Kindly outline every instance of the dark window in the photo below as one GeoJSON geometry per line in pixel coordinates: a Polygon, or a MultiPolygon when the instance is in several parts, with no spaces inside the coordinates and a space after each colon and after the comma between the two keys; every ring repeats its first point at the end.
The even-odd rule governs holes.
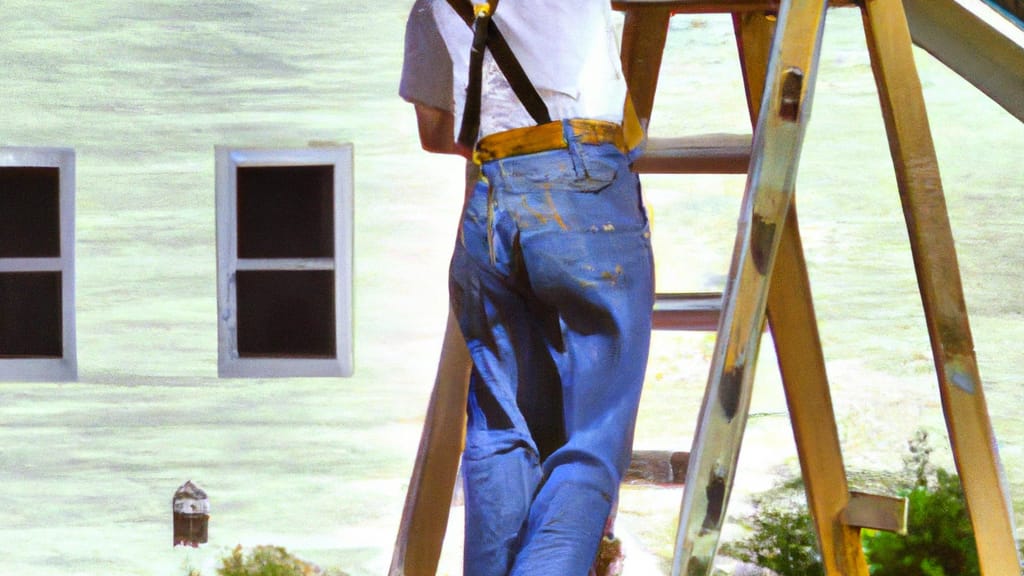
{"type": "Polygon", "coordinates": [[[334,165],[314,165],[310,166],[261,167],[237,167],[237,208],[238,258],[330,258],[334,256],[333,197],[334,165]]]}
{"type": "Polygon", "coordinates": [[[0,357],[7,358],[34,357],[61,357],[63,353],[62,296],[62,281],[60,272],[0,272],[0,357]]]}
{"type": "Polygon", "coordinates": [[[304,271],[248,270],[236,272],[238,353],[240,357],[336,357],[334,272],[322,270],[304,271]]]}
{"type": "Polygon", "coordinates": [[[0,258],[60,257],[60,186],[59,167],[0,167],[0,258]]]}
{"type": "Polygon", "coordinates": [[[352,374],[351,307],[352,146],[291,149],[235,149],[217,146],[218,374],[222,377],[301,377],[348,376],[352,374]]]}

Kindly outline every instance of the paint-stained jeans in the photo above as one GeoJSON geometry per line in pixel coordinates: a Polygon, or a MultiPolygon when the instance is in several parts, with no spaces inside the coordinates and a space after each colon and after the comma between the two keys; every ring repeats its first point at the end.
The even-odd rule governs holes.
{"type": "Polygon", "coordinates": [[[482,176],[466,205],[451,268],[451,299],[474,362],[468,405],[468,425],[463,464],[466,507],[465,576],[585,576],[593,562],[613,500],[630,459],[634,426],[648,354],[653,300],[653,266],[648,227],[637,180],[624,156],[611,145],[585,145],[573,142],[568,149],[496,160],[482,165],[482,176]]]}

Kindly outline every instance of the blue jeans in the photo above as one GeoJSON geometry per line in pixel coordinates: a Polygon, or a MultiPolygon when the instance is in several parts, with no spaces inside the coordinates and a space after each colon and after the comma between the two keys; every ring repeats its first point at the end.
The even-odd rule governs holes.
{"type": "Polygon", "coordinates": [[[609,512],[631,457],[633,432],[648,355],[654,292],[650,236],[637,177],[629,170],[629,160],[612,145],[593,145],[570,141],[570,148],[485,162],[480,178],[465,207],[450,273],[451,299],[474,364],[469,392],[466,446],[462,457],[466,507],[464,576],[585,576],[594,560],[609,512]]]}

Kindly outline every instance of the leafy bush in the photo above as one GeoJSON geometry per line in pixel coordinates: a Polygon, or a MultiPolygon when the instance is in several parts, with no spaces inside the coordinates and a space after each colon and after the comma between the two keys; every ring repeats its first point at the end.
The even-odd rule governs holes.
{"type": "Polygon", "coordinates": [[[980,576],[980,571],[973,530],[964,505],[962,490],[957,476],[939,468],[935,474],[934,486],[917,486],[908,493],[908,533],[904,536],[885,532],[865,531],[863,542],[872,576],[980,576]]]}
{"type": "Polygon", "coordinates": [[[898,492],[908,498],[908,533],[904,536],[885,532],[865,531],[862,539],[872,576],[981,576],[973,530],[967,512],[959,479],[955,474],[930,465],[931,448],[927,444],[927,433],[919,431],[909,443],[910,454],[905,460],[905,482],[898,492]]]}
{"type": "MultiPolygon", "coordinates": [[[[927,432],[919,431],[908,443],[909,455],[904,458],[904,469],[900,479],[888,488],[908,499],[908,534],[903,536],[892,533],[864,530],[862,541],[871,576],[978,576],[980,572],[972,527],[966,511],[962,489],[956,474],[932,465],[927,432]]],[[[747,540],[723,546],[722,553],[773,570],[781,576],[805,576],[824,573],[815,528],[804,501],[801,479],[785,481],[754,500],[754,513],[742,521],[753,532],[747,540]]]]}
{"type": "Polygon", "coordinates": [[[314,565],[301,560],[288,553],[283,547],[269,546],[258,546],[252,549],[248,555],[243,554],[243,549],[239,544],[230,555],[222,559],[222,563],[216,574],[220,576],[347,576],[342,571],[325,571],[314,565]]]}
{"type": "Polygon", "coordinates": [[[782,576],[811,576],[824,574],[824,568],[818,546],[815,528],[807,508],[802,480],[796,479],[783,482],[767,492],[755,498],[753,502],[754,511],[741,522],[752,531],[751,537],[740,542],[727,544],[722,547],[722,553],[751,564],[767,568],[782,576]]]}

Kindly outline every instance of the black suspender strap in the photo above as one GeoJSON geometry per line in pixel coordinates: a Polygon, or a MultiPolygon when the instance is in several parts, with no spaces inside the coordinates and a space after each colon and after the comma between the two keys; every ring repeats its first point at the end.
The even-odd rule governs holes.
{"type": "Polygon", "coordinates": [[[491,0],[486,8],[475,11],[469,0],[447,0],[454,10],[474,31],[473,45],[471,53],[466,100],[458,142],[468,147],[474,146],[479,129],[482,81],[482,67],[484,48],[490,50],[495,61],[519,99],[533,119],[539,124],[550,122],[550,115],[545,103],[531,82],[498,28],[491,18],[492,13],[497,4],[497,0],[491,0]]]}
{"type": "Polygon", "coordinates": [[[457,141],[467,148],[472,148],[479,133],[479,125],[481,112],[482,84],[482,67],[491,21],[491,10],[489,4],[482,4],[480,9],[475,9],[473,28],[473,37],[469,61],[467,88],[461,126],[457,141]]]}

